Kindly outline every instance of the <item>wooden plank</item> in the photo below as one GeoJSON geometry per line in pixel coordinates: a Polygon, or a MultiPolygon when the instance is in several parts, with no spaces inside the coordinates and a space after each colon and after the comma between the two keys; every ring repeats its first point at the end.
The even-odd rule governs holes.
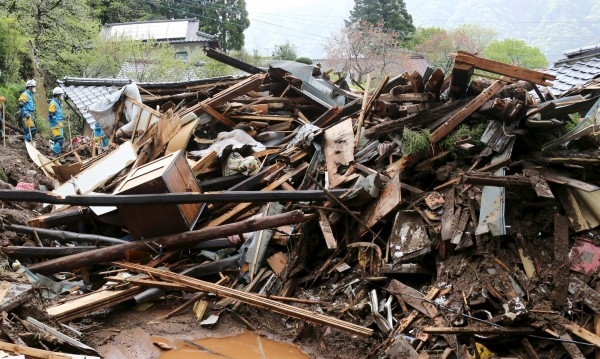
{"type": "Polygon", "coordinates": [[[571,341],[573,341],[571,337],[567,334],[562,334],[564,335],[560,335],[560,339],[564,340],[561,343],[563,347],[570,357],[570,358],[575,359],[586,359],[586,356],[584,355],[576,344],[571,341]]]}
{"type": "Polygon", "coordinates": [[[392,279],[386,290],[395,295],[400,295],[405,303],[409,305],[426,316],[431,317],[431,316],[427,309],[423,304],[426,302],[422,300],[424,298],[423,294],[415,289],[402,283],[398,280],[392,279]]]}
{"type": "Polygon", "coordinates": [[[218,121],[230,128],[234,128],[235,127],[235,123],[233,122],[211,106],[205,103],[198,103],[202,110],[203,110],[214,118],[218,121]]]}
{"type": "Polygon", "coordinates": [[[319,225],[324,238],[328,249],[332,250],[337,248],[337,242],[334,235],[326,213],[322,210],[319,210],[319,225]]]}
{"type": "Polygon", "coordinates": [[[329,183],[329,188],[334,188],[338,185],[346,181],[345,170],[340,170],[340,166],[349,166],[354,159],[354,134],[352,124],[352,119],[348,119],[326,130],[324,134],[324,151],[329,183]]]}
{"type": "Polygon", "coordinates": [[[281,274],[287,265],[288,261],[288,258],[283,252],[279,251],[281,252],[277,252],[270,257],[266,260],[268,264],[274,273],[278,275],[282,275],[281,274]]]}
{"type": "Polygon", "coordinates": [[[96,356],[82,355],[75,355],[44,350],[6,342],[0,340],[0,350],[16,354],[22,354],[28,358],[51,359],[85,359],[83,358],[92,359],[99,359],[101,358],[96,356]]]}
{"type": "MultiPolygon", "coordinates": [[[[209,228],[218,226],[238,215],[243,211],[254,205],[254,203],[241,203],[223,215],[215,219],[208,223],[205,227],[209,228]]],[[[291,178],[305,171],[308,167],[308,163],[304,163],[299,166],[293,170],[285,174],[276,180],[265,187],[260,191],[263,192],[270,191],[278,187],[283,183],[284,183],[291,178]]]]}
{"type": "Polygon", "coordinates": [[[180,119],[178,115],[173,113],[172,109],[169,109],[168,111],[162,114],[158,122],[158,132],[160,140],[161,145],[167,144],[178,132],[182,128],[180,119]]]}
{"type": "MultiPolygon", "coordinates": [[[[382,188],[376,201],[370,203],[363,211],[360,218],[370,229],[372,227],[385,217],[397,209],[401,202],[401,187],[399,175],[396,175],[382,188]]],[[[360,235],[363,236],[368,231],[364,228],[361,228],[360,235]]]]}
{"type": "Polygon", "coordinates": [[[452,131],[479,108],[483,104],[499,91],[506,83],[500,80],[497,80],[471,101],[452,116],[432,133],[431,143],[434,144],[441,140],[452,131]]]}
{"type": "Polygon", "coordinates": [[[156,269],[131,263],[117,263],[120,267],[143,273],[166,280],[187,285],[197,290],[214,293],[218,296],[234,299],[244,303],[263,308],[299,319],[339,329],[365,337],[371,336],[375,332],[371,329],[341,320],[337,318],[317,313],[301,308],[274,301],[270,299],[261,297],[253,293],[248,293],[219,285],[163,270],[156,269]]]}
{"type": "Polygon", "coordinates": [[[600,336],[597,335],[578,325],[574,323],[568,323],[564,325],[566,330],[575,335],[594,345],[596,348],[600,348],[600,336]]]}
{"type": "Polygon", "coordinates": [[[454,54],[455,64],[466,65],[472,66],[478,69],[498,74],[544,86],[552,86],[552,83],[548,82],[557,78],[553,75],[541,72],[530,70],[525,68],[491,60],[475,56],[466,52],[460,51],[454,54]]]}
{"type": "MultiPolygon", "coordinates": [[[[135,161],[137,156],[131,142],[128,141],[120,145],[116,150],[112,151],[106,156],[99,161],[76,176],[70,181],[63,184],[51,192],[59,197],[81,194],[86,194],[96,189],[135,161]]],[[[66,205],[57,205],[54,210],[59,210],[66,207],[66,205]]]]}
{"type": "Polygon", "coordinates": [[[122,290],[106,290],[94,292],[89,295],[83,296],[62,304],[57,305],[47,308],[47,314],[54,319],[60,321],[70,320],[81,317],[94,311],[110,307],[128,300],[145,289],[141,287],[135,286],[130,288],[122,290]]]}
{"type": "Polygon", "coordinates": [[[218,157],[216,151],[212,151],[205,155],[197,161],[190,165],[191,168],[193,173],[196,177],[205,169],[209,167],[218,162],[218,157]]]}
{"type": "Polygon", "coordinates": [[[454,187],[450,187],[444,194],[444,207],[442,212],[441,227],[441,239],[445,241],[452,239],[453,235],[454,222],[455,214],[455,194],[454,187]]]}

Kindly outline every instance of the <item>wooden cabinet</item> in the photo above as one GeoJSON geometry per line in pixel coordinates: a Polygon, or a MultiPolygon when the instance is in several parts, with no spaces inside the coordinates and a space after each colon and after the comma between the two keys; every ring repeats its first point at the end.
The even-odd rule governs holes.
{"type": "MultiPolygon", "coordinates": [[[[201,189],[195,177],[184,156],[182,151],[177,151],[132,170],[125,180],[119,185],[114,194],[140,194],[194,192],[200,193],[201,189]]],[[[148,205],[117,205],[118,210],[133,238],[136,239],[149,238],[167,234],[179,233],[187,231],[193,228],[205,204],[200,202],[190,204],[148,205]]]]}

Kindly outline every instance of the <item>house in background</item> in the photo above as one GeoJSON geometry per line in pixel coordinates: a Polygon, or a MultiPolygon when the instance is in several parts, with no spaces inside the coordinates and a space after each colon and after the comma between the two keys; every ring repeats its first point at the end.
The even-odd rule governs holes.
{"type": "Polygon", "coordinates": [[[565,58],[558,60],[546,71],[557,77],[553,82],[553,86],[549,88],[550,92],[556,97],[564,96],[583,87],[593,81],[600,79],[600,44],[569,50],[564,52],[565,58]]]}
{"type": "MultiPolygon", "coordinates": [[[[179,19],[177,20],[161,20],[151,21],[105,24],[101,30],[100,34],[104,39],[117,38],[127,38],[146,42],[151,41],[159,43],[167,42],[173,46],[176,55],[175,56],[183,60],[188,60],[188,51],[201,50],[206,47],[219,48],[218,36],[209,34],[199,31],[200,22],[196,19],[179,19]]],[[[136,62],[126,61],[122,66],[117,77],[126,78],[130,78],[135,81],[139,80],[135,75],[143,73],[148,64],[147,62],[136,62]]],[[[189,80],[195,77],[193,73],[187,75],[180,80],[189,80]]]]}

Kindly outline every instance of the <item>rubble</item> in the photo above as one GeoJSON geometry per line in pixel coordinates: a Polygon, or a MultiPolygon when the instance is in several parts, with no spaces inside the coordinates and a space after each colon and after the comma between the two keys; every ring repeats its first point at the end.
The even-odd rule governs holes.
{"type": "MultiPolygon", "coordinates": [[[[599,310],[600,224],[598,161],[599,96],[597,85],[583,86],[561,98],[547,90],[555,76],[458,52],[451,75],[430,67],[425,73],[405,73],[393,78],[369,79],[362,94],[347,91],[320,77],[311,65],[280,61],[259,69],[209,48],[208,55],[251,74],[240,78],[219,78],[179,84],[128,84],[92,107],[85,120],[98,122],[109,139],[109,147],[93,140],[72,149],[63,158],[69,163],[45,156],[43,146],[28,145],[26,151],[38,170],[34,178],[2,178],[2,283],[0,291],[3,324],[1,350],[41,358],[57,350],[56,358],[100,355],[81,335],[78,340],[58,331],[57,323],[72,326],[120,303],[164,302],[164,293],[185,293],[159,320],[192,315],[205,327],[220,326],[228,315],[252,330],[264,330],[267,315],[280,315],[297,323],[297,335],[320,339],[324,357],[362,357],[383,358],[592,357],[600,352],[599,310]],[[324,348],[333,331],[349,348],[324,348]],[[54,339],[21,338],[22,331],[42,331],[54,339]],[[10,213],[27,208],[35,210],[26,220],[10,213]],[[34,191],[10,182],[35,183],[34,191]],[[242,306],[263,309],[248,315],[242,306]],[[26,303],[37,292],[36,303],[26,303]]],[[[6,140],[21,146],[18,132],[9,133],[6,140]]]]}

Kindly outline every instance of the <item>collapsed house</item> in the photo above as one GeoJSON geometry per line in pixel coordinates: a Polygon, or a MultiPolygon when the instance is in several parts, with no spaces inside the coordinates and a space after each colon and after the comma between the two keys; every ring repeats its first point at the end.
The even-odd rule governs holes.
{"type": "MultiPolygon", "coordinates": [[[[437,69],[383,78],[372,88],[369,81],[361,94],[346,91],[319,77],[310,65],[278,61],[267,69],[257,68],[210,49],[207,54],[250,74],[246,77],[209,79],[177,84],[141,84],[65,78],[61,85],[92,128],[99,124],[109,140],[108,147],[89,140],[66,155],[76,160],[66,165],[28,147],[32,160],[58,184],[52,191],[0,189],[0,200],[7,203],[43,202],[47,211],[23,224],[3,222],[4,229],[33,236],[40,246],[3,246],[0,250],[24,280],[2,282],[1,311],[16,311],[36,285],[49,295],[44,317],[29,320],[73,325],[87,314],[131,300],[140,303],[155,300],[166,290],[198,293],[192,301],[205,301],[198,316],[207,326],[219,320],[210,309],[246,304],[327,329],[365,338],[364,356],[398,358],[589,357],[600,348],[600,332],[593,324],[600,314],[599,294],[595,290],[600,259],[598,192],[598,86],[593,80],[562,96],[551,88],[555,76],[493,61],[459,51],[450,76],[437,69]],[[82,86],[107,86],[104,100],[86,104],[82,86]],[[102,277],[103,286],[84,295],[72,294],[71,288],[90,288],[92,275],[102,277]],[[479,78],[475,70],[492,74],[493,80],[479,78]],[[207,301],[206,292],[218,297],[207,301]]],[[[48,353],[14,341],[0,345],[4,351],[48,353]]],[[[86,344],[62,334],[72,351],[95,354],[86,344]]]]}

